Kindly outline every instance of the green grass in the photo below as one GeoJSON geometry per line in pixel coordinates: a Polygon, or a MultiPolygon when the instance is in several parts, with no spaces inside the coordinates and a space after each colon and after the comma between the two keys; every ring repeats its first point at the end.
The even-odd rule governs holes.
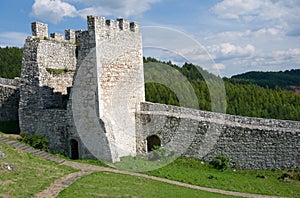
{"type": "MultiPolygon", "coordinates": [[[[204,163],[197,159],[185,158],[178,158],[178,159],[164,167],[151,171],[146,172],[146,174],[178,181],[201,186],[226,190],[232,191],[266,195],[274,195],[288,197],[300,197],[300,181],[293,180],[285,181],[278,179],[284,173],[288,171],[280,170],[240,170],[228,169],[223,172],[215,169],[207,163],[204,163]],[[256,177],[261,176],[266,178],[256,177]]],[[[135,171],[139,170],[140,172],[158,166],[164,162],[151,162],[138,157],[123,157],[120,162],[113,164],[115,168],[124,170],[135,171]]],[[[88,163],[97,165],[97,161],[90,160],[88,163]]],[[[100,167],[104,165],[99,162],[100,167]]],[[[85,160],[80,161],[85,163],[85,160]]]]}
{"type": "Polygon", "coordinates": [[[160,197],[230,197],[228,196],[206,192],[187,188],[173,185],[165,183],[144,178],[141,178],[133,176],[114,173],[102,172],[98,172],[81,178],[60,193],[58,197],[62,198],[65,197],[74,197],[78,198],[83,197],[83,198],[90,197],[143,197],[147,198],[160,197]]]}
{"type": "Polygon", "coordinates": [[[54,75],[60,75],[61,74],[70,72],[74,72],[76,70],[66,69],[68,68],[61,69],[47,68],[46,67],[46,71],[54,75]]]}
{"type": "Polygon", "coordinates": [[[283,181],[278,179],[285,171],[277,170],[273,171],[269,170],[238,170],[228,169],[222,172],[213,168],[208,163],[202,163],[198,160],[194,159],[182,158],[178,158],[177,160],[167,166],[160,169],[151,171],[146,174],[165,178],[191,184],[202,186],[226,190],[250,193],[258,194],[273,195],[289,197],[300,197],[300,181],[292,180],[288,182],[283,181]],[[256,176],[264,176],[264,179],[256,176]]]}
{"type": "MultiPolygon", "coordinates": [[[[267,195],[274,195],[288,197],[300,197],[300,181],[290,179],[286,182],[277,178],[287,171],[275,170],[238,170],[228,169],[222,172],[213,168],[208,164],[195,159],[183,158],[179,158],[168,165],[156,170],[145,172],[147,174],[191,184],[207,187],[233,191],[258,194],[267,195]],[[256,176],[262,176],[265,178],[260,178],[256,176]]],[[[76,170],[16,149],[3,143],[0,143],[0,150],[4,152],[8,157],[0,159],[0,197],[30,197],[43,190],[57,179],[76,170]],[[15,168],[15,171],[8,171],[3,164],[7,162],[15,168]]],[[[217,197],[222,196],[217,194],[209,193],[168,184],[143,178],[125,175],[110,173],[94,173],[80,179],[62,192],[60,197],[75,197],[118,196],[128,197],[132,196],[147,197],[217,197]]],[[[124,157],[121,162],[114,165],[117,168],[129,170],[138,170],[144,165],[146,169],[153,168],[153,164],[158,165],[163,162],[156,162],[146,161],[136,157],[124,157]]],[[[106,166],[104,163],[97,160],[77,160],[75,161],[101,166],[106,166]]],[[[295,172],[295,178],[299,177],[299,169],[295,172]]]]}
{"type": "Polygon", "coordinates": [[[18,134],[20,133],[19,122],[17,121],[8,121],[4,122],[0,122],[0,131],[7,134],[18,134]]]}
{"type": "Polygon", "coordinates": [[[0,197],[30,197],[39,192],[43,190],[57,179],[76,171],[75,169],[65,166],[59,164],[32,154],[27,153],[23,151],[19,150],[0,142],[0,150],[6,154],[6,158],[0,159],[0,197]],[[12,171],[7,170],[5,166],[4,167],[4,162],[8,162],[16,170],[12,171]]]}
{"type": "Polygon", "coordinates": [[[126,157],[122,157],[120,162],[115,163],[114,162],[113,167],[120,170],[125,170],[133,172],[144,172],[152,170],[158,169],[167,165],[176,159],[176,156],[172,156],[164,158],[161,158],[161,160],[155,160],[153,161],[149,160],[139,157],[133,157],[130,156],[126,157]]]}

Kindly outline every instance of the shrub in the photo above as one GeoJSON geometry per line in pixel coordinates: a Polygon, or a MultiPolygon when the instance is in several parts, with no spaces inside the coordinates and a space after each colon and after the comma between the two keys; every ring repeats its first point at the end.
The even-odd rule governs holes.
{"type": "Polygon", "coordinates": [[[154,147],[150,154],[149,159],[153,161],[162,159],[168,157],[173,156],[175,153],[176,152],[170,151],[167,149],[163,147],[158,146],[154,146],[154,147]]]}
{"type": "Polygon", "coordinates": [[[217,169],[222,171],[226,170],[229,166],[230,160],[229,158],[223,155],[217,155],[210,163],[213,167],[217,169]]]}
{"type": "Polygon", "coordinates": [[[47,138],[40,134],[36,133],[35,133],[32,135],[27,132],[23,132],[20,134],[22,138],[21,141],[27,144],[28,144],[34,148],[46,151],[48,150],[48,146],[49,142],[48,142],[47,138]]]}
{"type": "Polygon", "coordinates": [[[298,181],[300,181],[300,170],[298,169],[293,169],[289,170],[286,170],[278,179],[285,181],[288,181],[290,179],[298,181]]]}

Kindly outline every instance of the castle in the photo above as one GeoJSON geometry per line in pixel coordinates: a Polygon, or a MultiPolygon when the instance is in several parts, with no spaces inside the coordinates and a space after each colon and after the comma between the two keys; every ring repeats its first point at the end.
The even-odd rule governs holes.
{"type": "Polygon", "coordinates": [[[138,24],[124,19],[107,20],[103,17],[87,16],[88,30],[65,30],[65,40],[63,34],[51,33],[48,37],[48,28],[46,24],[36,22],[32,23],[32,36],[28,37],[24,45],[21,78],[13,80],[0,79],[0,111],[0,121],[19,120],[20,131],[36,132],[45,135],[50,143],[49,147],[50,151],[61,153],[75,159],[80,158],[97,158],[114,162],[125,156],[134,156],[148,152],[156,145],[165,147],[182,155],[208,160],[219,154],[227,155],[231,160],[236,168],[256,169],[289,168],[300,166],[300,122],[268,119],[243,117],[159,104],[145,102],[144,77],[142,39],[138,24]]]}

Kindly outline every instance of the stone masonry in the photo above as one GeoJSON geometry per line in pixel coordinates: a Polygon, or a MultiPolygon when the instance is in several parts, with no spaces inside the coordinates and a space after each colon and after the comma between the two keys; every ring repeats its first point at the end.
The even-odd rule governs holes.
{"type": "Polygon", "coordinates": [[[19,94],[19,84],[20,82],[18,78],[14,79],[8,79],[0,78],[0,122],[13,121],[17,121],[18,119],[18,111],[20,95],[19,94]]]}
{"type": "Polygon", "coordinates": [[[141,104],[141,110],[137,114],[137,152],[141,154],[147,152],[147,144],[146,137],[150,137],[154,135],[159,137],[162,146],[188,157],[192,157],[209,161],[215,156],[221,154],[227,156],[231,159],[231,165],[237,168],[248,169],[280,169],[300,166],[300,122],[293,121],[243,117],[185,108],[146,102],[141,104]]]}
{"type": "Polygon", "coordinates": [[[32,23],[32,36],[27,37],[24,47],[21,78],[21,84],[0,79],[0,120],[13,119],[18,115],[21,131],[27,131],[31,133],[41,133],[49,139],[49,149],[54,152],[62,153],[73,158],[96,158],[114,162],[125,156],[143,155],[150,151],[152,145],[162,146],[181,155],[203,159],[209,161],[215,156],[221,154],[228,156],[232,160],[231,164],[237,168],[256,169],[289,168],[300,166],[300,122],[244,117],[203,111],[166,105],[156,104],[145,102],[143,60],[141,35],[138,24],[124,19],[107,20],[103,17],[87,16],[87,30],[65,30],[65,40],[62,34],[52,33],[48,37],[48,25],[37,22],[32,23]]]}

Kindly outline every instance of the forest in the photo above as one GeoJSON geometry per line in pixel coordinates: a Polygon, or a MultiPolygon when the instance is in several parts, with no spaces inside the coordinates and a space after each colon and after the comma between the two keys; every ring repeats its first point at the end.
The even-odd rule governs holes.
{"type": "Polygon", "coordinates": [[[254,71],[236,75],[231,78],[232,81],[244,81],[253,83],[261,86],[270,88],[274,89],[277,86],[284,89],[289,89],[291,85],[292,86],[300,86],[300,69],[294,69],[290,70],[275,72],[270,72],[254,71]]]}
{"type": "Polygon", "coordinates": [[[0,77],[5,78],[9,78],[11,79],[15,77],[20,77],[21,72],[22,56],[22,49],[17,47],[9,47],[1,48],[0,46],[0,77]]]}
{"type": "MultiPolygon", "coordinates": [[[[248,80],[233,78],[223,78],[226,92],[226,113],[234,115],[279,119],[300,121],[300,94],[297,94],[289,90],[283,89],[283,87],[298,85],[299,81],[294,80],[290,77],[289,83],[284,82],[284,84],[280,83],[283,81],[276,79],[281,79],[280,74],[286,75],[287,74],[293,73],[294,79],[299,78],[299,70],[290,70],[292,71],[278,72],[279,75],[274,75],[274,80],[270,79],[274,86],[262,85],[261,86],[253,80],[248,80]]],[[[201,68],[190,63],[186,63],[181,67],[175,65],[170,62],[161,62],[153,58],[144,58],[144,63],[154,62],[166,64],[176,69],[185,76],[191,84],[197,96],[199,105],[199,109],[204,110],[211,111],[211,104],[209,90],[205,81],[202,76],[202,74],[206,76],[206,80],[218,80],[219,77],[209,73],[201,68]]],[[[176,105],[185,106],[181,104],[173,91],[161,84],[153,83],[146,83],[146,100],[152,102],[176,105]]],[[[148,63],[143,65],[147,67],[148,63]]]]}
{"type": "MultiPolygon", "coordinates": [[[[224,82],[226,93],[226,101],[217,101],[220,107],[226,107],[226,113],[234,115],[268,118],[291,120],[295,120],[300,121],[300,94],[297,94],[287,89],[290,86],[299,86],[300,70],[293,70],[281,72],[250,72],[243,74],[234,76],[231,78],[223,78],[216,76],[197,66],[190,63],[186,63],[181,66],[177,66],[170,61],[166,62],[162,62],[150,57],[144,59],[144,67],[145,71],[151,71],[150,65],[162,64],[175,70],[186,78],[197,98],[197,108],[203,110],[212,111],[210,92],[207,85],[208,80],[213,86],[215,82],[224,82]]],[[[151,102],[181,106],[194,108],[195,105],[185,104],[180,104],[178,97],[184,98],[187,93],[182,96],[174,93],[173,89],[183,89],[185,85],[174,80],[170,82],[172,85],[173,90],[160,83],[148,82],[145,84],[146,100],[151,102]]],[[[21,71],[22,53],[22,49],[15,47],[8,47],[4,48],[0,48],[0,77],[7,78],[12,78],[20,76],[21,71]]],[[[160,76],[163,72],[169,73],[166,71],[153,71],[155,75],[160,76]]]]}

